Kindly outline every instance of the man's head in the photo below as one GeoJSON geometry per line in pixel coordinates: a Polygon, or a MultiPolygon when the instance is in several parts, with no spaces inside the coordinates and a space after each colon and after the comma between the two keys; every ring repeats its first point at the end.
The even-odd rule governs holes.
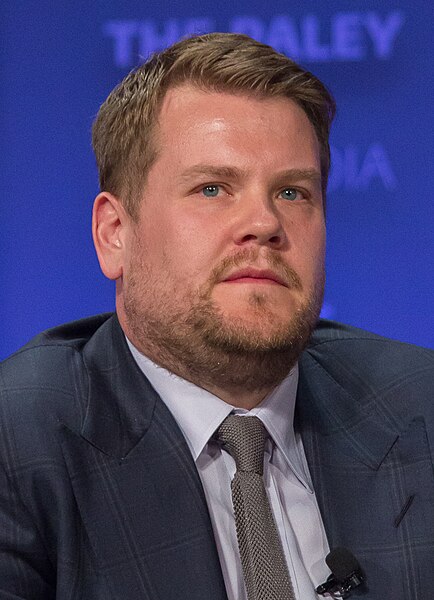
{"type": "Polygon", "coordinates": [[[246,393],[256,402],[288,373],[306,343],[319,314],[323,294],[325,231],[322,191],[329,163],[327,134],[334,104],[322,84],[284,57],[246,37],[220,34],[184,41],[151,60],[150,67],[128,77],[103,106],[95,127],[95,146],[101,167],[102,190],[94,206],[94,238],[102,269],[109,278],[117,280],[117,310],[122,327],[132,342],[155,362],[231,401],[246,393]],[[299,88],[298,97],[288,94],[290,77],[299,88]],[[151,92],[146,93],[146,78],[152,79],[151,92]]]}
{"type": "Polygon", "coordinates": [[[101,190],[106,190],[121,199],[128,213],[135,219],[137,213],[148,170],[158,154],[158,141],[155,133],[162,102],[168,89],[184,84],[190,84],[204,90],[245,94],[260,97],[285,97],[293,100],[304,110],[314,128],[320,145],[322,184],[325,193],[330,163],[329,130],[335,111],[334,100],[323,84],[311,73],[298,66],[295,62],[271,48],[244,35],[214,33],[187,39],[177,43],[153,57],[127,76],[111,93],[101,107],[93,127],[93,145],[98,165],[101,190]]]}

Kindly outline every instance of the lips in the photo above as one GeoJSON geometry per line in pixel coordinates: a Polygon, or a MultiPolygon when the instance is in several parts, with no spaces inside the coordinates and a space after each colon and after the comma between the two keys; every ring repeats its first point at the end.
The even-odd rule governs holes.
{"type": "Polygon", "coordinates": [[[273,283],[288,287],[287,282],[280,276],[272,270],[260,270],[252,268],[244,268],[236,271],[232,273],[223,280],[224,282],[245,283],[273,283]]]}

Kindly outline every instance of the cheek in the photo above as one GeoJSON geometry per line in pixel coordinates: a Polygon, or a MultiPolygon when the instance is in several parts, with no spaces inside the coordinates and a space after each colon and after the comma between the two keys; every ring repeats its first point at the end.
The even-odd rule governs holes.
{"type": "Polygon", "coordinates": [[[222,222],[213,226],[212,219],[195,219],[182,213],[166,224],[166,233],[163,243],[168,260],[182,273],[207,277],[221,255],[222,249],[218,246],[221,241],[222,222]]]}
{"type": "Polygon", "coordinates": [[[300,228],[300,235],[296,246],[297,250],[297,258],[298,266],[300,270],[300,274],[305,273],[306,277],[311,276],[314,280],[324,271],[326,239],[325,228],[323,224],[319,223],[311,227],[300,228]]]}
{"type": "Polygon", "coordinates": [[[324,264],[326,245],[326,232],[325,227],[318,228],[315,233],[312,239],[312,246],[313,254],[319,264],[324,264]]]}

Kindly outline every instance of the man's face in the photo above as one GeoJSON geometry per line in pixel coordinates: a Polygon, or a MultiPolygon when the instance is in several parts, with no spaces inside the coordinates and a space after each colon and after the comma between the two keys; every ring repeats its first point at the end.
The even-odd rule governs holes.
{"type": "Polygon", "coordinates": [[[281,352],[288,347],[299,353],[317,318],[322,300],[324,272],[325,227],[321,187],[319,145],[313,128],[303,110],[290,100],[283,98],[260,99],[253,96],[201,91],[193,86],[185,85],[168,91],[162,105],[156,130],[157,158],[149,171],[137,223],[130,223],[122,279],[118,288],[118,313],[128,336],[145,354],[176,372],[181,370],[171,363],[170,354],[176,354],[175,362],[197,362],[204,357],[219,364],[228,355],[281,352]]]}

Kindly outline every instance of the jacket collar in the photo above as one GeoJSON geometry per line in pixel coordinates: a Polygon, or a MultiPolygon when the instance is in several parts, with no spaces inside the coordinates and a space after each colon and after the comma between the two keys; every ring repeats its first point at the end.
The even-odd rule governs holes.
{"type": "Polygon", "coordinates": [[[322,350],[320,346],[313,349],[308,348],[303,354],[300,364],[300,374],[296,407],[296,419],[301,432],[309,430],[319,434],[327,443],[330,448],[337,447],[343,452],[373,469],[378,469],[387,454],[401,433],[397,428],[393,428],[386,419],[386,415],[382,413],[372,391],[365,389],[347,373],[343,373],[339,383],[332,376],[333,371],[328,361],[336,362],[336,358],[330,358],[327,353],[327,349],[322,350]]]}
{"type": "MultiPolygon", "coordinates": [[[[87,408],[81,434],[87,441],[109,456],[124,458],[137,444],[150,426],[159,397],[133,358],[116,315],[113,315],[98,329],[85,346],[83,356],[87,372],[87,408]]],[[[340,445],[357,460],[374,469],[378,468],[400,434],[398,428],[393,428],[380,411],[373,395],[348,374],[338,382],[332,375],[333,368],[327,361],[336,361],[335,357],[329,359],[327,351],[319,345],[308,348],[303,354],[300,361],[300,373],[296,407],[296,417],[299,427],[313,429],[322,436],[333,440],[340,445]]]]}
{"type": "Polygon", "coordinates": [[[116,315],[113,315],[96,331],[84,348],[83,357],[87,373],[87,408],[81,432],[82,436],[90,443],[109,456],[125,458],[141,439],[151,424],[158,396],[135,362],[127,346],[126,340],[116,315]]]}

